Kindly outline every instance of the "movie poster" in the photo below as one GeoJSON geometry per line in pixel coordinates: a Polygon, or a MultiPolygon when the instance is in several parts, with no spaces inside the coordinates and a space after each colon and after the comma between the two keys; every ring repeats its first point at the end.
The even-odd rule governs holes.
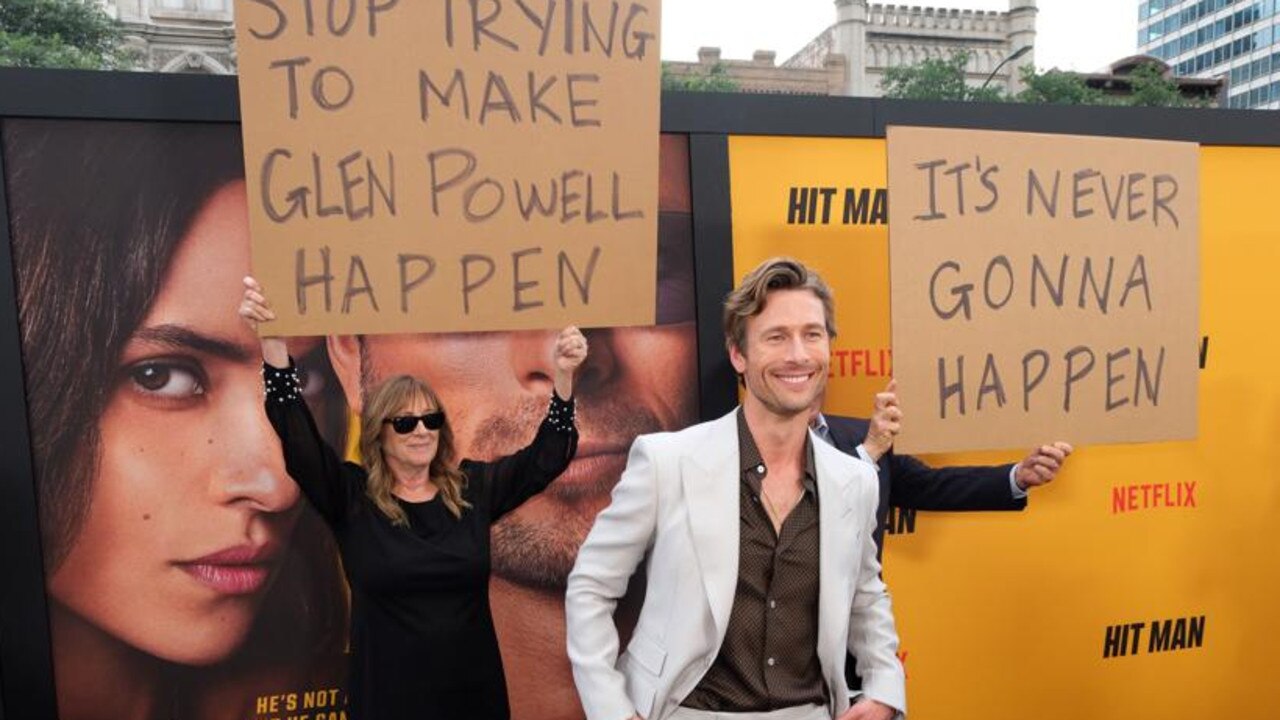
{"type": "MultiPolygon", "coordinates": [[[[1025,512],[944,513],[889,506],[882,573],[893,597],[912,717],[932,720],[1124,718],[1271,717],[1280,693],[1272,677],[1273,640],[1280,636],[1280,615],[1274,612],[1280,581],[1274,538],[1280,488],[1274,480],[1280,427],[1280,382],[1271,368],[1280,345],[1270,328],[1280,244],[1273,219],[1273,178],[1280,176],[1280,148],[1203,146],[1200,151],[1200,339],[1181,350],[1199,362],[1198,439],[1128,445],[1080,444],[1052,485],[1032,490],[1025,512]]],[[[889,205],[884,139],[735,136],[729,139],[735,276],[774,254],[794,254],[818,269],[834,288],[840,334],[834,343],[825,413],[867,417],[874,397],[894,375],[890,327],[889,205]]],[[[1030,448],[921,456],[934,467],[998,465],[1023,458],[1030,448]]],[[[1085,288],[1072,284],[1069,305],[1079,311],[1085,288]]],[[[904,425],[928,411],[903,405],[904,425]]],[[[974,303],[985,302],[979,272],[974,274],[974,303]]],[[[1115,276],[1122,279],[1120,243],[1114,241],[1115,276]]],[[[1010,256],[1030,240],[1017,235],[1009,241],[1010,256]]],[[[1035,280],[1018,275],[1021,292],[1035,280]]]]}
{"type": "MultiPolygon", "coordinates": [[[[348,593],[331,535],[284,471],[279,444],[263,412],[258,340],[236,314],[243,276],[251,272],[240,130],[233,124],[10,120],[3,125],[3,148],[50,619],[58,708],[61,719],[174,717],[186,720],[326,720],[344,718],[348,593]]],[[[682,428],[697,420],[697,367],[687,148],[684,137],[662,137],[657,301],[655,326],[587,330],[592,352],[575,385],[581,441],[575,462],[549,489],[494,526],[492,598],[515,719],[568,720],[582,717],[564,648],[563,586],[579,545],[623,469],[630,442],[640,433],[682,428]]],[[[518,449],[531,438],[546,402],[548,368],[539,367],[555,331],[291,338],[291,351],[303,372],[304,394],[322,431],[340,453],[354,445],[348,431],[366,390],[386,377],[406,372],[426,379],[443,399],[463,458],[490,459],[518,449]]]]}

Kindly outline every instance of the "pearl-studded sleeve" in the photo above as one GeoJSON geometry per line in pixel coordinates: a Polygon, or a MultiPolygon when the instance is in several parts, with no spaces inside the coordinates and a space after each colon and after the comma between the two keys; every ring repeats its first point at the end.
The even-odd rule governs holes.
{"type": "Polygon", "coordinates": [[[470,494],[487,507],[491,521],[495,521],[544,489],[567,468],[576,451],[578,439],[574,401],[561,399],[553,391],[546,416],[540,424],[531,444],[513,454],[490,462],[463,461],[461,469],[467,474],[470,494]]]}
{"type": "Polygon", "coordinates": [[[281,443],[286,470],[327,523],[333,526],[341,523],[345,517],[362,472],[358,467],[342,461],[323,439],[303,398],[301,379],[291,358],[288,368],[279,368],[263,363],[266,414],[281,443]]]}

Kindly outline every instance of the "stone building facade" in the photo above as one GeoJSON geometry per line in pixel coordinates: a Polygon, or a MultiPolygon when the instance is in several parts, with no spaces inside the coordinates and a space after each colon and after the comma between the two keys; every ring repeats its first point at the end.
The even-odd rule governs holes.
{"type": "MultiPolygon", "coordinates": [[[[715,48],[703,48],[696,63],[668,63],[668,72],[679,75],[701,73],[718,64],[744,91],[865,96],[880,96],[880,82],[887,67],[912,64],[928,58],[943,58],[960,49],[970,52],[969,78],[980,85],[1003,60],[1020,47],[1035,45],[1036,0],[1010,0],[1008,12],[952,9],[869,3],[864,0],[834,0],[835,21],[796,54],[779,65],[771,51],[758,51],[751,60],[724,60],[715,48]]],[[[109,13],[123,23],[130,41],[141,53],[142,69],[161,72],[194,72],[222,74],[236,73],[233,14],[234,0],[100,0],[109,13]]],[[[1034,65],[1033,50],[1001,68],[991,81],[1012,93],[1021,89],[1017,68],[1034,65]]]]}
{"type": "Polygon", "coordinates": [[[926,59],[946,59],[957,51],[969,52],[968,80],[978,86],[991,77],[992,84],[1013,94],[1023,89],[1019,68],[1035,66],[1034,47],[1037,9],[1036,0],[1009,0],[1009,11],[1001,12],[868,3],[864,0],[835,0],[835,22],[789,59],[776,66],[773,53],[759,50],[751,61],[722,60],[716,48],[703,48],[696,63],[667,63],[669,74],[705,73],[716,64],[745,91],[865,96],[881,96],[880,86],[886,68],[914,64],[926,59]],[[1022,47],[1032,48],[1014,61],[999,67],[1009,56],[1022,47]]]}
{"type": "Polygon", "coordinates": [[[233,14],[233,0],[100,0],[109,14],[122,22],[129,43],[138,50],[142,60],[139,69],[160,72],[188,72],[218,74],[232,74],[236,72],[233,14]]]}
{"type": "Polygon", "coordinates": [[[717,68],[726,77],[733,81],[738,90],[751,93],[819,95],[841,95],[846,84],[848,69],[844,56],[834,54],[826,56],[819,67],[781,67],[777,65],[775,51],[757,50],[750,60],[723,59],[719,48],[704,47],[699,49],[697,62],[663,62],[664,72],[673,77],[707,76],[717,68]]]}

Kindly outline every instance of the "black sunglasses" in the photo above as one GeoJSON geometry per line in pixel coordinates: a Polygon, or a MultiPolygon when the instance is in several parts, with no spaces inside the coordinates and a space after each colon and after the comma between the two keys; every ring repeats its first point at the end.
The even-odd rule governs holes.
{"type": "Polygon", "coordinates": [[[436,411],[419,416],[410,415],[393,417],[383,420],[384,424],[390,424],[397,434],[408,434],[414,431],[420,421],[428,430],[438,430],[443,427],[445,417],[443,411],[436,411]]]}

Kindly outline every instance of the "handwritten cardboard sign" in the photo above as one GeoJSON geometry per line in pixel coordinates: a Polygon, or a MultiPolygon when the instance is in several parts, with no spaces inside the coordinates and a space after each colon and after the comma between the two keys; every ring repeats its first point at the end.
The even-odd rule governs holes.
{"type": "Polygon", "coordinates": [[[1060,439],[1077,443],[1134,442],[1193,438],[1196,434],[1199,285],[1199,153],[1195,144],[1017,133],[896,127],[888,131],[892,337],[900,400],[907,417],[897,448],[906,453],[1029,446],[1060,439]]]}
{"type": "Polygon", "coordinates": [[[279,334],[526,329],[576,324],[596,326],[652,323],[656,274],[660,0],[239,0],[237,9],[240,82],[254,266],[280,318],[269,330],[279,334]]]}

